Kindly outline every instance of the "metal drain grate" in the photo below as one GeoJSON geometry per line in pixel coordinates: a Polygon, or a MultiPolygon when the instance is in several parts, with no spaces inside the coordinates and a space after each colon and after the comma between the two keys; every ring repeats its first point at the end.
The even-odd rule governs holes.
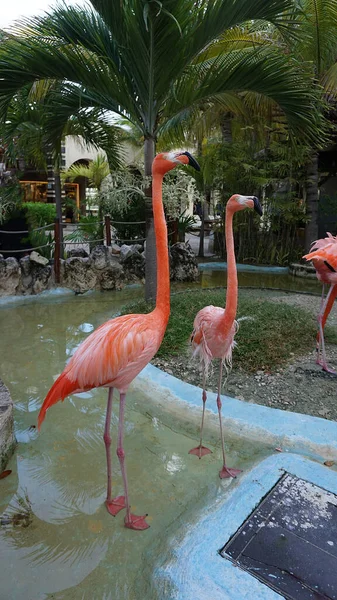
{"type": "Polygon", "coordinates": [[[231,560],[238,566],[260,580],[288,600],[337,600],[337,496],[311,483],[290,474],[286,473],[273,488],[230,540],[219,552],[223,557],[231,560]]]}

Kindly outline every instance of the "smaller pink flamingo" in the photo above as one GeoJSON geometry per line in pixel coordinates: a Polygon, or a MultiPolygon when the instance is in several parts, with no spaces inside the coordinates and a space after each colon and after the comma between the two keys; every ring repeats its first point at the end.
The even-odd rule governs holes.
{"type": "Polygon", "coordinates": [[[191,338],[194,356],[199,356],[203,375],[203,390],[202,395],[203,407],[199,445],[188,453],[196,455],[200,458],[212,451],[202,445],[205,406],[207,398],[205,387],[208,371],[211,361],[215,358],[219,359],[220,365],[217,400],[222,448],[223,460],[223,466],[219,474],[220,478],[236,477],[241,471],[237,469],[228,468],[226,464],[221,413],[222,404],[220,395],[221,391],[223,365],[231,368],[232,358],[232,352],[235,345],[234,338],[238,325],[236,318],[238,295],[238,285],[233,233],[233,214],[246,208],[255,209],[261,217],[262,209],[257,198],[253,196],[244,196],[237,194],[231,197],[227,202],[226,211],[225,233],[227,254],[227,292],[225,309],[213,306],[207,306],[198,312],[194,321],[194,328],[191,338]]]}
{"type": "Polygon", "coordinates": [[[334,303],[337,293],[337,236],[333,236],[329,232],[326,238],[320,239],[312,243],[311,252],[303,256],[307,261],[312,260],[318,280],[322,282],[322,296],[320,309],[318,317],[319,331],[317,335],[317,364],[321,365],[323,370],[329,373],[336,374],[334,370],[328,367],[326,357],[324,334],[324,329],[326,321],[334,303]],[[324,292],[325,284],[330,284],[329,291],[324,301],[324,292]],[[322,359],[321,356],[321,349],[322,351],[322,359]]]}

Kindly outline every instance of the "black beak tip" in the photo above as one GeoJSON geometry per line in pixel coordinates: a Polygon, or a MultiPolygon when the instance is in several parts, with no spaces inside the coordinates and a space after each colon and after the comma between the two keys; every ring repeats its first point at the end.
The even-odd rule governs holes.
{"type": "Polygon", "coordinates": [[[189,160],[189,165],[193,167],[196,171],[200,171],[200,167],[198,163],[194,157],[187,151],[186,151],[182,153],[182,154],[187,156],[189,160]]]}
{"type": "Polygon", "coordinates": [[[262,216],[263,213],[262,208],[259,201],[257,197],[254,196],[253,198],[254,204],[254,210],[260,215],[258,216],[262,216]]]}

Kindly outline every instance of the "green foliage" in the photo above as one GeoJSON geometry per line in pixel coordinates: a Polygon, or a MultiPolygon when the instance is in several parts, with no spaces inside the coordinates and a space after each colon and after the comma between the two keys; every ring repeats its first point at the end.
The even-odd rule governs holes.
{"type": "MultiPolygon", "coordinates": [[[[261,369],[272,370],[284,364],[289,358],[290,352],[298,355],[311,349],[315,340],[316,328],[312,315],[301,308],[262,300],[252,299],[247,296],[241,296],[239,300],[238,317],[251,317],[240,323],[239,330],[235,338],[237,343],[233,356],[233,368],[239,367],[248,372],[252,372],[261,369]]],[[[157,355],[163,358],[171,356],[181,356],[184,361],[188,350],[188,341],[192,332],[194,319],[198,311],[206,305],[225,306],[225,290],[198,290],[198,292],[177,293],[171,297],[171,315],[164,339],[157,355]]],[[[123,311],[124,315],[131,312],[140,313],[148,312],[152,307],[142,301],[126,307],[123,311]]]]}
{"type": "Polygon", "coordinates": [[[318,129],[312,114],[317,97],[309,87],[306,71],[289,55],[285,54],[279,46],[268,44],[268,37],[260,47],[252,42],[249,48],[222,49],[220,53],[212,53],[212,41],[218,42],[222,35],[251,20],[273,23],[277,30],[284,32],[291,28],[294,18],[289,12],[293,7],[293,0],[280,0],[276,3],[268,0],[257,0],[253,3],[242,0],[216,1],[171,0],[169,11],[157,2],[96,0],[84,7],[59,5],[46,16],[36,17],[16,28],[16,35],[7,36],[2,43],[0,58],[0,108],[5,110],[14,94],[24,86],[38,80],[67,81],[67,86],[49,111],[55,129],[60,128],[60,115],[79,107],[83,110],[114,111],[129,119],[144,136],[156,138],[172,127],[182,127],[187,117],[202,104],[217,101],[225,94],[250,90],[273,99],[287,115],[289,124],[293,130],[314,137],[318,129]]]}
{"type": "Polygon", "coordinates": [[[193,227],[196,222],[196,218],[194,216],[190,215],[186,215],[186,210],[178,216],[178,230],[179,240],[184,242],[185,240],[185,235],[190,232],[194,231],[194,227],[193,227]]]}
{"type": "Polygon", "coordinates": [[[22,189],[19,184],[14,182],[15,183],[9,183],[0,187],[0,224],[4,223],[9,219],[11,215],[20,205],[22,198],[22,189]]]}
{"type": "Polygon", "coordinates": [[[33,248],[39,248],[37,251],[43,256],[49,259],[51,259],[53,255],[53,248],[52,244],[54,239],[53,235],[54,223],[56,216],[56,210],[55,205],[51,204],[36,202],[26,202],[22,204],[22,208],[26,216],[29,232],[27,239],[33,248]],[[36,231],[37,228],[43,227],[50,224],[49,228],[36,231]]]}
{"type": "Polygon", "coordinates": [[[88,166],[80,164],[76,164],[71,166],[68,170],[63,173],[62,178],[64,180],[68,179],[72,181],[79,177],[84,177],[88,179],[90,186],[95,188],[99,191],[105,178],[109,175],[110,171],[109,164],[105,158],[103,154],[98,154],[96,158],[91,161],[88,166]]]}
{"type": "MultiPolygon", "coordinates": [[[[234,130],[234,141],[230,144],[219,143],[207,144],[203,149],[201,181],[198,187],[211,188],[216,198],[215,213],[224,219],[226,202],[233,193],[258,196],[263,206],[263,215],[261,219],[252,211],[243,211],[235,215],[233,223],[236,256],[238,261],[265,264],[287,265],[290,261],[298,260],[303,253],[303,245],[302,232],[306,222],[305,204],[303,200],[303,189],[305,185],[305,172],[302,166],[307,158],[308,149],[305,145],[291,146],[276,130],[269,130],[267,139],[258,139],[243,129],[234,130]]],[[[214,227],[215,252],[225,259],[226,255],[224,233],[224,221],[214,227]]]]}
{"type": "Polygon", "coordinates": [[[98,218],[93,216],[81,216],[79,221],[74,231],[68,235],[64,236],[64,241],[67,242],[67,241],[75,243],[88,243],[91,250],[97,243],[102,244],[103,242],[100,238],[101,232],[101,228],[100,223],[98,218]]]}
{"type": "Polygon", "coordinates": [[[24,211],[26,214],[28,223],[30,228],[33,229],[41,227],[52,223],[52,228],[56,217],[56,208],[54,204],[51,204],[39,202],[26,202],[22,205],[24,211]]]}

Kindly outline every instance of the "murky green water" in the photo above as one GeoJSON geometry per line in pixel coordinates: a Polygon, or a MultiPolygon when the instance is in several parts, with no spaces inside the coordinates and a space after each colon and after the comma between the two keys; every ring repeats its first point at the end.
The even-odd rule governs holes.
{"type": "MultiPolygon", "coordinates": [[[[236,482],[220,481],[218,471],[221,462],[219,446],[213,447],[214,453],[200,461],[187,453],[198,437],[191,438],[178,421],[172,428],[172,419],[165,421],[165,415],[156,416],[155,400],[138,393],[135,385],[127,400],[125,443],[132,509],[137,514],[149,513],[150,529],[144,532],[129,531],[123,527],[123,510],[115,519],[109,515],[104,506],[106,479],[105,453],[103,436],[107,391],[101,390],[74,396],[51,408],[39,436],[34,428],[39,408],[51,384],[77,346],[91,331],[116,313],[122,305],[142,294],[142,288],[117,293],[94,293],[83,296],[51,297],[0,307],[1,346],[0,351],[1,376],[9,388],[15,403],[15,423],[19,443],[15,454],[8,466],[14,472],[0,483],[0,557],[1,571],[0,600],[146,600],[151,598],[149,574],[156,563],[158,548],[164,546],[178,518],[192,525],[203,505],[224,496],[227,488],[236,482]],[[134,591],[135,580],[139,591],[134,591]]],[[[232,441],[229,445],[229,464],[246,469],[267,454],[266,449],[232,441]]],[[[122,494],[122,482],[117,458],[113,452],[113,482],[115,495],[122,494]]],[[[202,285],[222,285],[224,273],[203,273],[202,285]]],[[[112,447],[116,447],[118,403],[116,398],[113,413],[113,440],[112,447]]],[[[288,284],[282,276],[273,277],[273,286],[282,287],[281,280],[288,284]]],[[[263,276],[266,287],[272,287],[272,281],[263,276]]],[[[247,279],[247,274],[240,274],[240,284],[247,279]]]]}
{"type": "MultiPolygon", "coordinates": [[[[287,274],[273,274],[250,272],[238,272],[239,287],[253,287],[267,289],[265,288],[288,290],[298,292],[321,293],[321,285],[316,278],[312,279],[292,276],[287,274]]],[[[212,287],[223,286],[226,281],[226,271],[204,271],[201,275],[201,284],[203,288],[212,287]]]]}
{"type": "MultiPolygon", "coordinates": [[[[0,483],[0,555],[1,573],[0,600],[129,600],[146,598],[147,581],[144,575],[144,594],[133,593],[135,577],[139,580],[145,565],[156,562],[156,555],[150,548],[161,537],[164,545],[170,528],[185,510],[187,522],[192,522],[196,515],[194,505],[202,499],[209,502],[224,494],[227,487],[235,482],[221,482],[217,474],[220,463],[219,447],[214,448],[214,454],[199,461],[187,454],[198,438],[188,437],[177,423],[172,430],[172,419],[165,424],[165,418],[154,417],[155,398],[148,398],[134,391],[129,394],[127,404],[125,442],[132,508],[138,514],[149,513],[150,529],[144,532],[135,532],[123,528],[123,511],[115,518],[109,515],[104,506],[106,480],[105,451],[102,437],[105,415],[107,391],[101,390],[74,396],[51,408],[39,436],[32,426],[36,424],[38,410],[53,380],[62,370],[67,359],[85,336],[115,313],[122,304],[138,295],[141,290],[62,298],[48,298],[0,308],[1,347],[0,352],[1,376],[8,386],[15,403],[15,423],[19,443],[15,454],[8,466],[14,472],[0,483]]],[[[246,446],[237,448],[233,443],[230,447],[230,461],[246,469],[266,453],[259,448],[246,446]]],[[[116,495],[122,493],[122,481],[117,459],[113,452],[114,488],[116,495]]],[[[116,399],[113,415],[113,444],[115,448],[118,417],[118,403],[116,399]]]]}

